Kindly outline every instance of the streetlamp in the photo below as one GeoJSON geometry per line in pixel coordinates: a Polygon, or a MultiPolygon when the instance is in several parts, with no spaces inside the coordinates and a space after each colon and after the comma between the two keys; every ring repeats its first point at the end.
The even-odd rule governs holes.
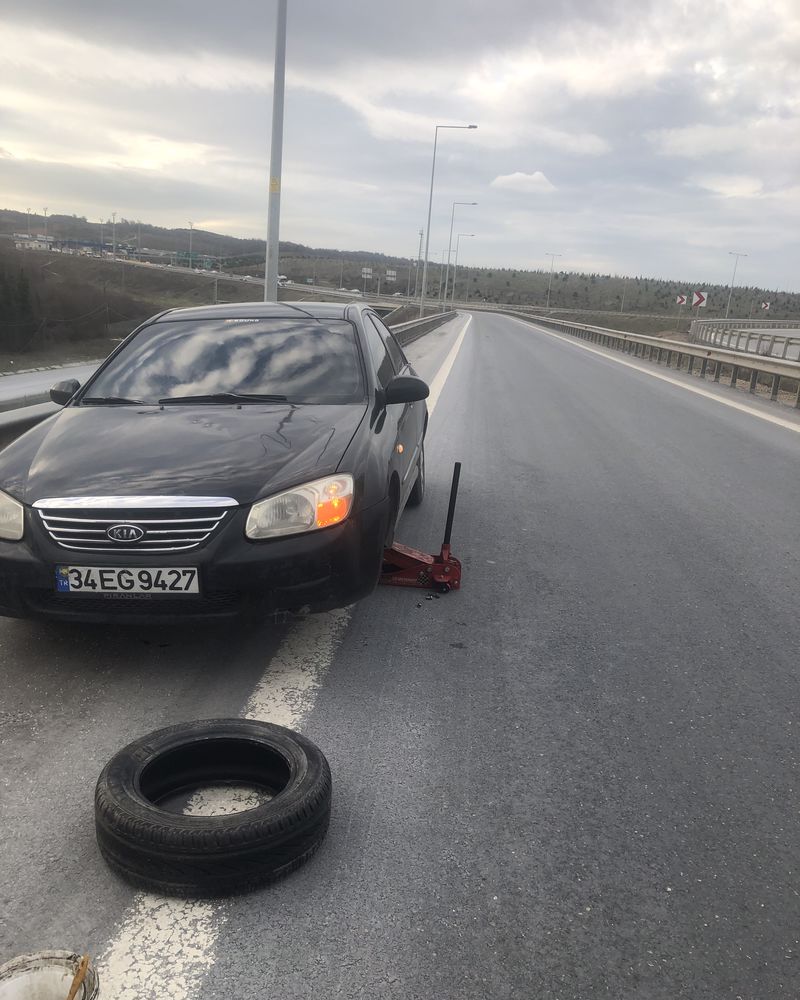
{"type": "Polygon", "coordinates": [[[472,130],[477,129],[477,125],[440,125],[435,125],[435,137],[434,141],[430,187],[425,246],[425,254],[423,264],[422,289],[421,291],[419,316],[422,317],[424,313],[424,306],[426,295],[426,290],[431,219],[436,157],[439,129],[467,129],[472,130]]]}
{"type": "Polygon", "coordinates": [[[189,220],[189,269],[192,269],[192,248],[193,226],[193,222],[189,220]]]}
{"type": "Polygon", "coordinates": [[[100,221],[100,237],[101,235],[100,244],[100,257],[102,258],[104,255],[104,221],[102,218],[100,221]]]}
{"type": "Polygon", "coordinates": [[[285,74],[287,0],[277,0],[277,11],[273,90],[272,133],[271,140],[269,192],[264,287],[264,301],[277,301],[278,283],[279,253],[280,193],[281,183],[285,74]]]}
{"type": "Polygon", "coordinates": [[[454,302],[458,261],[460,238],[462,237],[473,237],[477,234],[462,233],[457,234],[455,258],[453,272],[453,281],[451,297],[451,309],[454,308],[454,302]]]}
{"type": "Polygon", "coordinates": [[[444,288],[444,294],[442,302],[442,310],[443,312],[446,304],[452,246],[452,241],[454,222],[455,207],[458,205],[477,206],[478,202],[458,202],[454,201],[452,206],[450,234],[449,239],[447,261],[447,267],[444,288]]]}
{"type": "Polygon", "coordinates": [[[29,207],[27,210],[27,230],[29,238],[32,236],[31,230],[31,226],[30,217],[31,210],[29,207]]]}
{"type": "Polygon", "coordinates": [[[117,256],[116,247],[115,225],[116,219],[116,212],[112,212],[112,240],[113,246],[112,255],[115,260],[117,256]]]}
{"type": "Polygon", "coordinates": [[[44,233],[45,243],[47,243],[47,216],[48,208],[44,207],[43,211],[44,215],[44,233]]]}
{"type": "Polygon", "coordinates": [[[552,253],[546,252],[545,255],[551,257],[551,265],[549,279],[548,283],[547,298],[546,308],[549,310],[552,279],[554,262],[555,257],[561,257],[562,253],[552,253]]]}
{"type": "Polygon", "coordinates": [[[749,254],[740,252],[729,251],[729,255],[733,255],[735,259],[729,294],[726,307],[725,318],[726,320],[728,318],[731,302],[733,289],[739,257],[745,257],[749,254]]]}

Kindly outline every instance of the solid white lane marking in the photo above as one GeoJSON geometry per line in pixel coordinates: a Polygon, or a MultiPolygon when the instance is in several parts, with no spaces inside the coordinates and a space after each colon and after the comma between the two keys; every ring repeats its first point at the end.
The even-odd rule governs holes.
{"type": "Polygon", "coordinates": [[[292,631],[285,639],[246,705],[243,715],[249,719],[262,719],[293,729],[310,713],[317,693],[337,647],[342,639],[350,617],[349,609],[309,617],[303,624],[302,630],[292,631]]]}
{"type": "Polygon", "coordinates": [[[469,315],[454,344],[436,375],[430,384],[430,390],[427,402],[428,412],[430,416],[435,409],[445,383],[451,371],[462,345],[467,330],[472,321],[473,316],[469,315]]]}
{"type": "Polygon", "coordinates": [[[698,386],[693,386],[662,373],[623,359],[587,344],[575,338],[556,333],[534,323],[528,323],[515,317],[506,317],[528,328],[534,327],[538,331],[630,368],[723,405],[793,431],[800,434],[800,423],[793,422],[779,416],[762,412],[736,400],[726,399],[698,386]]]}
{"type": "MultiPolygon", "coordinates": [[[[115,1000],[191,1000],[200,994],[203,979],[215,960],[215,945],[227,918],[225,904],[189,901],[138,893],[98,963],[104,991],[115,1000]]],[[[288,632],[242,712],[244,718],[258,718],[298,730],[313,707],[316,695],[349,623],[350,608],[312,616],[295,626],[288,632]]],[[[473,317],[469,316],[454,344],[432,382],[427,407],[432,414],[473,317]]],[[[205,789],[192,797],[185,811],[200,815],[224,810],[225,791],[205,789]]]]}
{"type": "MultiPolygon", "coordinates": [[[[187,1000],[198,995],[206,972],[213,963],[215,945],[226,918],[225,904],[182,900],[139,893],[98,964],[104,991],[115,1000],[143,1000],[146,996],[163,1000],[187,1000]]],[[[313,706],[314,698],[346,629],[350,614],[349,608],[311,617],[296,625],[287,634],[246,706],[245,718],[259,718],[295,729],[299,728],[313,706]]],[[[192,797],[186,811],[196,815],[208,814],[209,809],[223,810],[224,791],[219,789],[219,798],[205,790],[192,797]]]]}

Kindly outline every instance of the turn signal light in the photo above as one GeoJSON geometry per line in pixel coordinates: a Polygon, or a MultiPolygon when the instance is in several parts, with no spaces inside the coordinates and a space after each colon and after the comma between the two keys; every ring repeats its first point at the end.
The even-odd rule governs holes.
{"type": "Polygon", "coordinates": [[[348,495],[338,496],[317,503],[316,527],[323,528],[338,523],[346,518],[348,515],[352,501],[352,494],[348,495]]]}

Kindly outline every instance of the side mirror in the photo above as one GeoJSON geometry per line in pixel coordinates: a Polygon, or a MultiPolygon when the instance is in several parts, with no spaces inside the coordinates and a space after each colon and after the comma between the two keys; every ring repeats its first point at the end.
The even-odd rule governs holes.
{"type": "Polygon", "coordinates": [[[50,390],[50,397],[53,402],[64,406],[74,395],[80,387],[80,383],[75,379],[69,379],[56,383],[50,390]]]}
{"type": "Polygon", "coordinates": [[[421,379],[415,376],[397,376],[389,382],[384,391],[384,400],[386,404],[399,403],[409,403],[426,399],[429,395],[429,386],[421,379]]]}

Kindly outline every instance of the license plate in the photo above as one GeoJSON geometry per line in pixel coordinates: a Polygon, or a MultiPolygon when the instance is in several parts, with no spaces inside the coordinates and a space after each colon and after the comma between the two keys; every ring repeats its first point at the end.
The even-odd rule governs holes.
{"type": "Polygon", "coordinates": [[[161,568],[155,569],[70,566],[56,566],[56,592],[80,595],[117,594],[157,594],[199,594],[199,578],[197,568],[161,568]]]}

